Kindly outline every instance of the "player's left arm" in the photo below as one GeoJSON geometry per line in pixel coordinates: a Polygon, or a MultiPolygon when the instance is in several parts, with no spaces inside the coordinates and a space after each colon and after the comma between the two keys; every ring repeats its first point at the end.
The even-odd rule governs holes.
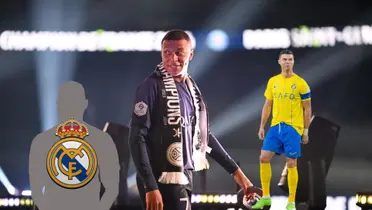
{"type": "Polygon", "coordinates": [[[311,101],[312,100],[305,100],[307,101],[302,101],[302,103],[304,110],[304,128],[307,129],[309,128],[312,114],[311,101]]]}
{"type": "Polygon", "coordinates": [[[105,133],[102,140],[98,142],[100,143],[99,148],[96,148],[97,152],[99,168],[100,179],[105,189],[105,191],[101,199],[100,204],[101,210],[109,210],[116,199],[119,193],[120,166],[119,162],[118,153],[116,146],[113,140],[109,134],[105,133]]]}
{"type": "Polygon", "coordinates": [[[208,145],[211,149],[211,151],[209,154],[209,156],[213,159],[226,170],[229,174],[233,174],[235,172],[239,169],[239,167],[236,163],[226,151],[214,135],[210,132],[209,133],[209,141],[208,145]]]}
{"type": "Polygon", "coordinates": [[[310,88],[306,82],[304,80],[303,83],[301,90],[300,88],[300,92],[302,103],[302,104],[304,111],[304,135],[308,135],[308,130],[310,125],[312,113],[311,102],[311,92],[310,88]]]}

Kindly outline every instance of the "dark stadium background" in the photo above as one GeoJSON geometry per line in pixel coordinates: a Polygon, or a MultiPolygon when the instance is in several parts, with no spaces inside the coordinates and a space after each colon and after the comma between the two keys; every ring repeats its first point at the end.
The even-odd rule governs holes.
{"type": "MultiPolygon", "coordinates": [[[[302,1],[280,0],[178,1],[161,0],[155,1],[140,1],[96,0],[51,2],[13,0],[0,2],[0,31],[94,31],[101,28],[107,31],[166,31],[174,28],[192,31],[196,41],[195,57],[189,69],[198,83],[209,105],[213,129],[221,143],[240,164],[254,184],[259,184],[259,170],[258,159],[261,143],[257,138],[261,107],[264,101],[263,89],[269,77],[281,72],[276,60],[280,49],[243,49],[242,36],[244,29],[260,29],[312,27],[335,27],[341,32],[347,26],[372,26],[372,5],[367,1],[357,0],[336,1],[306,0],[302,1]],[[230,38],[229,47],[223,51],[217,52],[209,48],[206,41],[207,34],[214,29],[224,30],[230,38]],[[245,115],[243,120],[238,115],[245,115]]],[[[154,68],[160,61],[160,53],[156,51],[144,52],[48,52],[14,51],[0,50],[0,165],[12,184],[18,189],[29,189],[28,172],[28,155],[32,139],[45,128],[48,116],[42,117],[42,102],[55,100],[55,94],[46,94],[52,89],[57,90],[62,81],[73,80],[80,82],[85,88],[90,103],[86,113],[86,122],[102,129],[106,121],[128,124],[135,90],[137,86],[154,68]]],[[[372,48],[370,44],[348,45],[341,41],[332,46],[290,47],[295,54],[295,71],[307,80],[312,90],[312,104],[313,112],[342,126],[333,162],[327,178],[328,195],[352,196],[358,191],[372,190],[372,159],[370,153],[372,145],[371,77],[372,65],[372,48]]],[[[208,176],[208,192],[235,193],[233,179],[214,162],[208,176]]],[[[276,186],[285,160],[281,157],[273,161],[273,194],[279,195],[283,192],[276,186]]],[[[0,184],[0,195],[5,196],[9,193],[0,184]]],[[[136,172],[131,165],[130,174],[136,172]]],[[[196,184],[196,192],[201,188],[196,184]]]]}

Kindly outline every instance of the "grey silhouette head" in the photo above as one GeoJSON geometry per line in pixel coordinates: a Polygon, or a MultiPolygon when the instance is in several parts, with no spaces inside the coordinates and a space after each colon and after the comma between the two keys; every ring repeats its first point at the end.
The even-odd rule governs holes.
{"type": "Polygon", "coordinates": [[[59,92],[57,104],[58,108],[58,113],[61,121],[64,121],[69,119],[72,117],[78,120],[82,120],[85,111],[88,105],[88,100],[87,100],[85,95],[85,91],[83,87],[80,83],[74,81],[70,81],[65,83],[60,87],[59,92]]]}

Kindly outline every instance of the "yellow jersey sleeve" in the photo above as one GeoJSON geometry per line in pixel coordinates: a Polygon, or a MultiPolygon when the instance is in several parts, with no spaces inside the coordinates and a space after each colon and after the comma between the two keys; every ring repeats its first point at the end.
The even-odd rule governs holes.
{"type": "Polygon", "coordinates": [[[268,100],[273,100],[273,94],[272,90],[273,86],[272,83],[273,85],[273,80],[272,78],[268,81],[267,85],[264,95],[268,100]]]}
{"type": "Polygon", "coordinates": [[[300,92],[301,100],[304,101],[311,100],[311,91],[309,86],[306,81],[302,79],[301,84],[300,92]]]}

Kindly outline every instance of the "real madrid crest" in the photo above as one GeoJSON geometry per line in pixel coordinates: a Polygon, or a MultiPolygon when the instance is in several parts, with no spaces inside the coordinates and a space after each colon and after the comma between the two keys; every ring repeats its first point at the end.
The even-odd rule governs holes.
{"type": "Polygon", "coordinates": [[[97,169],[97,156],[91,145],[83,139],[89,135],[87,127],[72,118],[71,119],[61,124],[57,128],[55,135],[61,139],[54,144],[48,153],[47,160],[47,170],[49,175],[54,182],[60,186],[69,189],[78,189],[88,184],[95,176],[97,169]]]}

